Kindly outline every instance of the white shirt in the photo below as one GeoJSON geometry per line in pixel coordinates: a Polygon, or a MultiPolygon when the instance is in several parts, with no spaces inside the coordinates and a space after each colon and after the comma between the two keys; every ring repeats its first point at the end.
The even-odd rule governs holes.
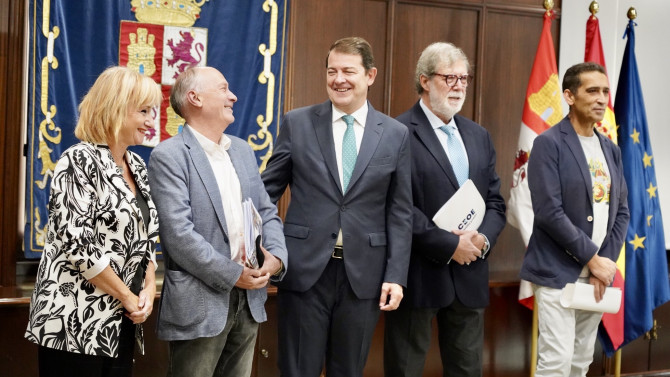
{"type": "MultiPolygon", "coordinates": [[[[585,154],[591,178],[592,188],[593,218],[593,231],[591,237],[592,241],[600,247],[606,237],[609,214],[609,206],[611,183],[610,172],[598,137],[595,134],[589,137],[578,135],[580,143],[585,154]]],[[[586,265],[581,272],[580,277],[585,277],[589,276],[588,268],[586,265]]]]}
{"type": "MultiPolygon", "coordinates": [[[[342,151],[343,139],[347,126],[342,117],[347,114],[336,109],[334,105],[332,107],[332,126],[337,165],[341,187],[343,187],[343,176],[342,151]]],[[[368,112],[368,105],[366,100],[363,106],[351,114],[355,119],[354,126],[354,130],[356,141],[356,148],[359,153],[361,144],[368,112]]],[[[342,231],[340,229],[336,243],[337,246],[342,246],[342,231]]]]}
{"type": "Polygon", "coordinates": [[[244,227],[241,187],[238,176],[227,151],[230,147],[231,141],[227,135],[223,134],[218,144],[212,141],[191,127],[191,130],[202,147],[206,154],[214,174],[221,197],[230,245],[231,255],[231,260],[243,265],[245,260],[243,251],[242,253],[244,227]]]}
{"type": "MultiPolygon", "coordinates": [[[[451,162],[451,158],[448,147],[448,135],[443,131],[439,128],[445,125],[442,120],[437,117],[425,104],[422,99],[419,102],[421,107],[426,115],[439,141],[446,153],[451,162]]],[[[458,140],[463,150],[464,155],[465,155],[467,159],[467,150],[465,149],[463,141],[453,116],[448,124],[447,122],[446,126],[448,127],[452,125],[455,127],[456,131],[454,134],[458,140]]]]}

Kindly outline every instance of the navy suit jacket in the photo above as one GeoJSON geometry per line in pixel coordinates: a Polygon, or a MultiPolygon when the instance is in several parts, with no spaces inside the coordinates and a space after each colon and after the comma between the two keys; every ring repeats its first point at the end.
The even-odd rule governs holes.
{"type": "Polygon", "coordinates": [[[410,152],[407,128],[395,120],[377,111],[370,104],[359,152],[347,192],[343,195],[337,166],[332,127],[332,102],[327,102],[287,112],[282,121],[275,149],[261,177],[273,202],[279,200],[288,185],[292,194],[284,225],[286,244],[291,260],[291,266],[282,282],[276,284],[282,289],[302,292],[312,287],[323,272],[330,259],[340,228],[343,234],[344,262],[347,276],[356,296],[361,299],[379,298],[382,281],[406,285],[411,237],[411,195],[410,152]]]}
{"type": "Polygon", "coordinates": [[[629,219],[627,203],[627,188],[624,177],[620,149],[611,141],[595,130],[608,165],[611,182],[607,235],[600,248],[591,239],[593,228],[593,199],[591,174],[577,134],[567,116],[559,123],[537,137],[534,142],[529,161],[528,176],[534,215],[533,229],[520,274],[521,278],[542,286],[559,289],[576,281],[583,267],[597,253],[614,261],[618,258],[627,230],[629,219]]]}
{"type": "MultiPolygon", "coordinates": [[[[418,101],[413,107],[396,119],[409,127],[412,155],[413,233],[412,251],[407,288],[402,304],[418,307],[438,308],[448,306],[456,297],[467,307],[478,308],[488,306],[489,294],[488,260],[479,259],[469,265],[462,266],[455,262],[448,263],[457,247],[460,236],[438,228],[431,218],[451,196],[458,190],[459,186],[447,155],[418,101]]],[[[462,116],[455,115],[455,121],[467,152],[469,163],[469,177],[474,183],[486,204],[486,212],[478,231],[486,235],[492,247],[505,224],[505,202],[499,191],[501,182],[495,171],[496,156],[492,140],[487,130],[462,116]]]]}

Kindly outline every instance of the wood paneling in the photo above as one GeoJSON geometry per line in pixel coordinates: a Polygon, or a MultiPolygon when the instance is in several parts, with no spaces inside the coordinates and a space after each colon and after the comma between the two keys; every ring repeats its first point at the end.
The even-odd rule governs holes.
{"type": "Polygon", "coordinates": [[[323,102],[327,99],[326,86],[326,58],[331,44],[340,38],[352,36],[361,36],[371,44],[378,71],[377,77],[369,92],[369,100],[375,108],[382,110],[385,90],[384,82],[386,61],[386,23],[387,3],[383,1],[340,0],[330,1],[312,1],[300,0],[291,2],[291,15],[288,50],[288,73],[286,93],[286,110],[323,102]]]}
{"type": "Polygon", "coordinates": [[[18,231],[19,189],[19,173],[22,139],[21,141],[22,87],[23,47],[24,33],[23,22],[26,2],[17,0],[0,0],[0,89],[0,146],[0,178],[0,240],[0,286],[10,286],[15,284],[16,255],[21,251],[18,231]]]}
{"type": "MultiPolygon", "coordinates": [[[[399,3],[397,7],[393,33],[393,42],[392,79],[390,115],[395,117],[409,109],[419,99],[414,84],[414,75],[416,64],[421,52],[431,43],[439,41],[445,41],[453,43],[462,49],[469,58],[472,71],[476,71],[475,60],[477,49],[478,21],[479,11],[475,9],[461,8],[445,5],[419,5],[411,3],[399,3]]],[[[468,88],[468,95],[461,114],[469,118],[473,117],[476,94],[472,86],[468,88]]]]}

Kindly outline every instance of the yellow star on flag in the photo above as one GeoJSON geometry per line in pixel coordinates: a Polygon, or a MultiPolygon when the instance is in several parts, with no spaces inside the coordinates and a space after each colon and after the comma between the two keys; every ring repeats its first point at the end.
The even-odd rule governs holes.
{"type": "Polygon", "coordinates": [[[652,199],[650,198],[656,197],[656,193],[657,187],[655,186],[650,182],[649,188],[646,190],[649,194],[649,198],[652,199]]]}
{"type": "Polygon", "coordinates": [[[650,167],[652,166],[651,161],[653,158],[653,156],[648,155],[645,151],[643,159],[645,169],[646,167],[650,167]]]}
{"type": "Polygon", "coordinates": [[[635,129],[633,129],[633,133],[630,135],[633,140],[635,144],[639,144],[639,137],[640,133],[635,129]]]}
{"type": "Polygon", "coordinates": [[[634,247],[634,251],[638,249],[636,248],[640,248],[644,249],[644,245],[643,243],[646,238],[647,237],[639,237],[636,233],[635,235],[635,239],[628,242],[634,247]]]}
{"type": "Polygon", "coordinates": [[[651,220],[653,217],[653,215],[648,215],[647,218],[647,224],[650,228],[651,224],[651,220]]]}

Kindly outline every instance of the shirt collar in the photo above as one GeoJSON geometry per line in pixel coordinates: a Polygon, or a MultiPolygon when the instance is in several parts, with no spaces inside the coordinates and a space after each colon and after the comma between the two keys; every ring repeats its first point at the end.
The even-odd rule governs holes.
{"type": "MultiPolygon", "coordinates": [[[[445,125],[437,116],[427,107],[422,98],[419,103],[421,107],[426,115],[433,129],[438,129],[444,125],[445,125]]],[[[455,121],[455,116],[446,124],[448,127],[451,126],[457,128],[455,121]]]]}
{"type": "Polygon", "coordinates": [[[210,154],[215,153],[223,149],[223,150],[227,151],[230,147],[231,143],[231,139],[223,132],[222,136],[217,144],[200,133],[192,127],[189,128],[193,133],[196,139],[205,151],[206,153],[210,154]]]}
{"type": "MultiPolygon", "coordinates": [[[[361,126],[365,127],[366,120],[369,107],[366,100],[363,106],[362,106],[351,114],[355,119],[361,126]]],[[[347,115],[347,114],[339,110],[332,104],[332,112],[333,116],[332,119],[332,123],[342,118],[342,116],[347,115]]]]}

